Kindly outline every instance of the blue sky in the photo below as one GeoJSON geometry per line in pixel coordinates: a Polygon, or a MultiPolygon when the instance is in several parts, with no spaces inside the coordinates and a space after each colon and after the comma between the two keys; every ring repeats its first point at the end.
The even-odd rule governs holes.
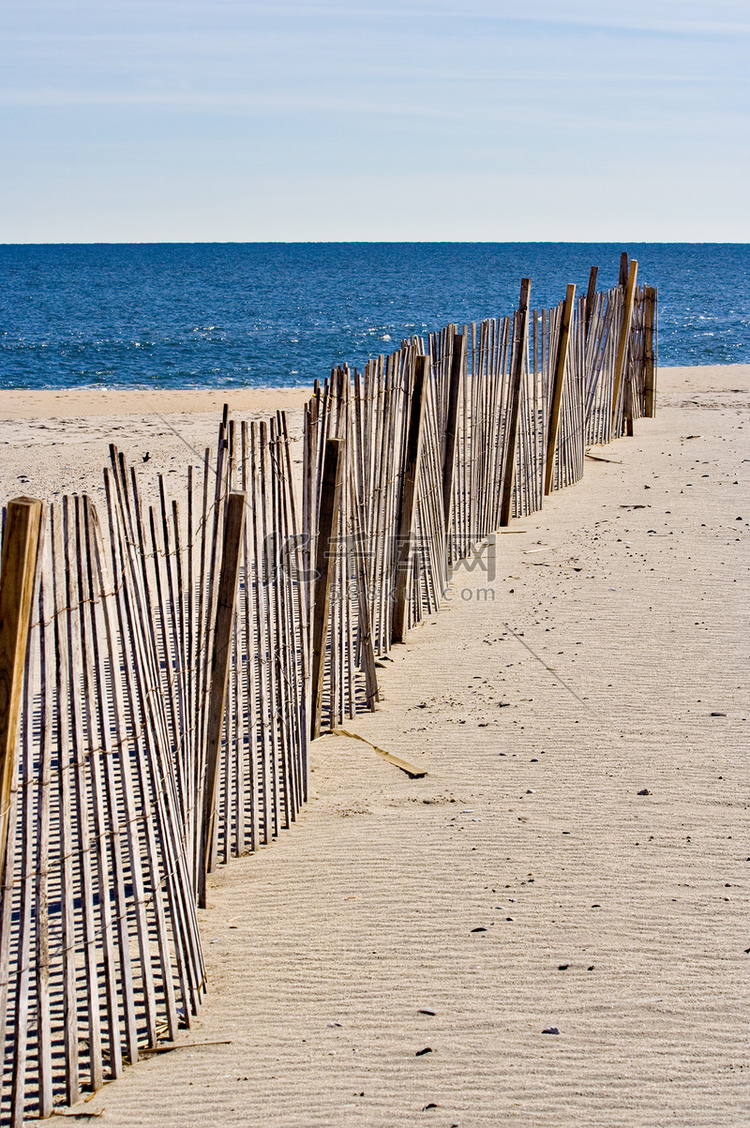
{"type": "Polygon", "coordinates": [[[464,0],[332,3],[236,0],[5,0],[0,25],[0,125],[4,172],[0,182],[0,242],[331,240],[554,240],[750,241],[748,93],[750,66],[750,0],[633,0],[628,4],[589,0],[464,0]]]}

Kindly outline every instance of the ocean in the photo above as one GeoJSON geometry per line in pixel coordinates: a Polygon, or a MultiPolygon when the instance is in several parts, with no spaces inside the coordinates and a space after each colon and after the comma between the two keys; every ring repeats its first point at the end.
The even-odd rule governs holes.
{"type": "Polygon", "coordinates": [[[599,266],[599,288],[616,284],[622,249],[639,261],[639,280],[659,287],[659,364],[666,365],[750,363],[750,244],[443,243],[232,243],[222,244],[0,245],[0,388],[306,386],[343,361],[361,367],[368,358],[398,348],[402,338],[440,328],[449,322],[465,323],[510,313],[517,302],[521,276],[532,277],[532,307],[545,308],[559,302],[569,281],[585,292],[591,265],[599,266]]]}

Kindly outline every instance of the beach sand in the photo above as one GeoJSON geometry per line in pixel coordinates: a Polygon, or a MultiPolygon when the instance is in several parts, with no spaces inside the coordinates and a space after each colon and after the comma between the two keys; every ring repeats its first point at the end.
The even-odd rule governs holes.
{"type": "Polygon", "coordinates": [[[85,389],[80,390],[0,391],[0,502],[21,494],[51,499],[58,494],[90,492],[95,498],[103,498],[102,469],[109,461],[109,443],[115,443],[137,465],[147,456],[144,478],[155,478],[156,472],[184,477],[188,463],[201,464],[206,446],[215,444],[223,406],[226,401],[237,419],[268,419],[278,410],[287,410],[290,427],[298,437],[301,432],[303,408],[311,394],[309,389],[245,389],[223,392],[185,391],[136,391],[85,389]]]}
{"type": "MultiPolygon", "coordinates": [[[[393,1128],[397,1126],[565,1128],[714,1128],[750,1124],[750,982],[748,770],[750,635],[750,365],[659,370],[658,416],[635,422],[636,436],[597,449],[581,483],[550,498],[543,512],[512,524],[521,533],[498,536],[497,578],[458,570],[446,608],[413,632],[379,671],[383,696],[378,712],[350,721],[347,728],[429,772],[413,781],[358,741],[326,736],[313,745],[312,798],[296,825],[271,847],[216,872],[202,919],[210,987],[200,1019],[181,1041],[219,1043],[160,1055],[138,1064],[83,1106],[114,1126],[264,1125],[268,1128],[393,1128]]],[[[95,393],[69,393],[56,407],[47,393],[1,393],[2,497],[97,482],[114,425],[122,448],[167,470],[184,458],[181,435],[197,448],[215,432],[216,414],[206,401],[162,403],[158,419],[120,392],[109,418],[95,393]]],[[[303,394],[271,391],[244,409],[300,408],[303,394]]]]}

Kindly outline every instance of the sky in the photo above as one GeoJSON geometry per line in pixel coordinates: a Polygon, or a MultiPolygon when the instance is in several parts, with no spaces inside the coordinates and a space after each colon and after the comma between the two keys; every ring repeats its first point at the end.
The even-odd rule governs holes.
{"type": "Polygon", "coordinates": [[[345,3],[238,0],[4,0],[0,17],[0,242],[403,241],[750,241],[750,106],[750,0],[597,0],[349,0],[345,3]]]}

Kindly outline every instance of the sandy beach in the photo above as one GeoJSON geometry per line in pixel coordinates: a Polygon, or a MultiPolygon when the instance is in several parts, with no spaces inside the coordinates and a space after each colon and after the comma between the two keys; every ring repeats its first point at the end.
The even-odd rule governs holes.
{"type": "MultiPolygon", "coordinates": [[[[215,442],[218,422],[225,402],[237,418],[267,418],[279,409],[287,411],[291,431],[298,437],[302,424],[302,411],[311,394],[309,389],[152,390],[82,389],[0,390],[0,503],[23,493],[49,499],[66,492],[90,492],[93,496],[103,495],[102,468],[108,463],[110,442],[119,446],[135,464],[147,457],[147,472],[183,475],[188,462],[200,463],[206,446],[215,442]]],[[[668,407],[690,406],[694,392],[705,406],[717,406],[717,398],[746,396],[750,390],[750,365],[730,365],[659,369],[660,403],[668,407]]]]}
{"type": "Polygon", "coordinates": [[[278,410],[286,410],[296,435],[301,431],[303,405],[310,399],[310,389],[242,389],[235,391],[136,391],[85,389],[78,390],[0,391],[0,501],[23,493],[48,499],[66,492],[86,492],[103,497],[102,469],[109,461],[109,444],[114,442],[137,464],[147,456],[148,472],[183,475],[189,463],[200,464],[206,445],[214,444],[224,403],[228,403],[236,418],[268,418],[278,410]]]}
{"type": "MultiPolygon", "coordinates": [[[[313,744],[312,798],[296,825],[269,848],[217,871],[201,916],[210,983],[205,1007],[180,1049],[144,1060],[81,1107],[114,1126],[262,1125],[272,1128],[394,1128],[398,1126],[560,1128],[714,1128],[750,1124],[750,981],[748,772],[750,633],[750,365],[660,369],[657,418],[636,421],[635,436],[592,451],[583,480],[498,537],[496,579],[458,569],[445,606],[381,664],[381,707],[349,724],[349,729],[428,772],[412,780],[357,740],[327,736],[313,744]]],[[[212,440],[224,398],[239,417],[261,417],[283,407],[298,429],[305,391],[127,392],[0,392],[0,499],[87,490],[96,496],[111,440],[146,468],[177,473],[212,440]]]]}

